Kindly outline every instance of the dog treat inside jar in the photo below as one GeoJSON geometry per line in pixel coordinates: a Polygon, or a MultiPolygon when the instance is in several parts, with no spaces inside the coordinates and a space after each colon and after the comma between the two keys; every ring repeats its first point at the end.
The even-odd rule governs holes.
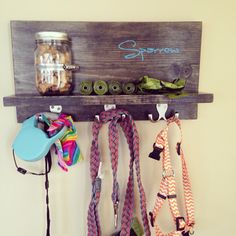
{"type": "Polygon", "coordinates": [[[71,93],[73,88],[72,70],[77,70],[79,66],[71,65],[72,61],[72,55],[71,51],[70,42],[67,34],[63,32],[39,32],[35,34],[36,44],[35,55],[36,85],[38,92],[42,95],[63,95],[71,93]]]}

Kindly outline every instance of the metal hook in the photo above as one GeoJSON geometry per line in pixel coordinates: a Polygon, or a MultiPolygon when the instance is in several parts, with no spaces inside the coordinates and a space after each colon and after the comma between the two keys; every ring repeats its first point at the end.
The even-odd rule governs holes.
{"type": "Polygon", "coordinates": [[[126,117],[126,115],[124,114],[122,114],[122,120],[123,122],[126,117]]]}
{"type": "Polygon", "coordinates": [[[99,115],[95,115],[95,120],[98,122],[100,122],[100,118],[99,115]]]}
{"type": "Polygon", "coordinates": [[[154,123],[158,121],[159,120],[155,120],[154,121],[153,116],[152,114],[148,114],[148,119],[152,122],[154,123]]]}
{"type": "Polygon", "coordinates": [[[175,112],[175,118],[179,119],[179,113],[177,112],[175,112]]]}
{"type": "MultiPolygon", "coordinates": [[[[107,111],[112,109],[116,109],[116,104],[105,104],[104,106],[104,110],[107,111]]],[[[95,115],[95,119],[99,122],[100,122],[100,118],[99,115],[95,115]]],[[[122,121],[125,119],[126,115],[124,114],[122,114],[122,121]]]]}
{"type": "Polygon", "coordinates": [[[157,120],[155,120],[154,121],[153,116],[152,114],[148,114],[148,119],[152,122],[156,122],[162,119],[164,120],[168,119],[166,117],[166,112],[168,108],[168,104],[156,104],[156,108],[158,115],[159,115],[157,120]]]}

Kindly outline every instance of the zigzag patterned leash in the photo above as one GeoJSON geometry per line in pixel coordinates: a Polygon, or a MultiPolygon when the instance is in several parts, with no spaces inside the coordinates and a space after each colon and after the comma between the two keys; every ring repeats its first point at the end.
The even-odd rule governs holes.
{"type": "Polygon", "coordinates": [[[139,159],[139,140],[137,130],[134,122],[131,116],[127,111],[115,109],[114,110],[105,111],[100,114],[100,121],[95,121],[92,128],[93,138],[90,157],[90,171],[92,182],[92,198],[89,207],[87,220],[88,224],[88,236],[102,236],[98,212],[98,206],[101,190],[101,180],[99,172],[99,166],[101,161],[98,143],[98,139],[99,131],[104,123],[110,122],[109,125],[109,145],[111,157],[111,163],[113,174],[113,186],[112,199],[114,208],[115,226],[117,225],[118,210],[119,202],[119,185],[117,179],[118,155],[118,125],[120,125],[126,137],[130,151],[129,175],[121,221],[121,236],[129,236],[134,209],[134,164],[135,168],[140,196],[140,203],[142,219],[144,227],[145,235],[150,236],[150,232],[146,208],[146,199],[144,190],[141,181],[139,159]],[[121,117],[125,114],[125,118],[121,117]]]}
{"type": "Polygon", "coordinates": [[[157,195],[155,206],[153,211],[149,213],[151,218],[151,225],[155,227],[156,236],[179,236],[177,235],[187,236],[194,233],[193,228],[195,223],[194,216],[194,207],[190,181],[188,172],[182,148],[181,149],[182,136],[180,120],[175,117],[171,117],[167,122],[167,127],[159,133],[157,137],[154,146],[154,150],[155,148],[159,149],[159,155],[162,151],[162,159],[163,177],[160,185],[160,189],[157,195]],[[174,176],[174,171],[171,165],[170,154],[168,140],[168,129],[170,124],[175,123],[179,127],[181,134],[181,141],[176,145],[177,152],[181,159],[182,165],[182,171],[184,194],[186,214],[186,219],[182,216],[180,214],[177,202],[176,187],[176,182],[174,176]],[[169,205],[173,220],[176,226],[176,230],[166,234],[162,232],[158,225],[156,221],[160,210],[166,199],[168,199],[169,205]]]}

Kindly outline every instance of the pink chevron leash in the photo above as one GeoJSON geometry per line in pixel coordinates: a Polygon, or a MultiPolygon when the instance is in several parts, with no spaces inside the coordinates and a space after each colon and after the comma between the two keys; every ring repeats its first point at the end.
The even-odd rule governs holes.
{"type": "Polygon", "coordinates": [[[182,139],[182,134],[180,120],[175,116],[167,120],[167,125],[158,135],[154,144],[154,150],[149,156],[155,159],[160,160],[160,153],[162,153],[162,167],[163,169],[162,180],[160,184],[160,189],[157,195],[155,206],[152,212],[149,213],[151,221],[151,225],[155,227],[156,235],[159,236],[176,236],[180,235],[187,236],[194,233],[193,228],[195,223],[194,216],[194,208],[193,199],[190,181],[188,172],[185,160],[183,151],[181,147],[182,139]],[[175,123],[179,127],[181,134],[181,139],[179,143],[177,143],[176,150],[181,159],[182,167],[182,173],[184,194],[186,214],[186,219],[180,214],[177,201],[176,188],[176,183],[174,175],[174,171],[171,165],[170,154],[168,140],[168,130],[171,123],[175,123]],[[164,203],[167,198],[168,201],[173,220],[177,229],[167,234],[164,234],[159,227],[156,221],[160,210],[164,203]]]}
{"type": "Polygon", "coordinates": [[[141,181],[139,159],[139,138],[135,124],[131,116],[127,111],[116,109],[105,111],[99,115],[101,121],[94,121],[92,128],[93,139],[92,142],[90,158],[90,171],[92,183],[92,196],[88,211],[87,224],[88,222],[88,236],[102,236],[98,211],[98,207],[101,190],[101,179],[100,172],[101,160],[98,143],[98,138],[99,132],[103,124],[109,122],[109,128],[108,132],[109,136],[109,144],[111,159],[111,163],[113,175],[113,189],[111,198],[112,198],[114,208],[115,226],[116,228],[119,206],[119,185],[117,179],[118,155],[118,145],[119,141],[118,132],[118,125],[121,127],[126,137],[130,151],[129,175],[123,209],[121,223],[121,236],[129,236],[134,210],[134,165],[135,167],[140,197],[140,204],[142,219],[144,227],[145,235],[150,236],[150,232],[147,215],[146,206],[146,199],[144,190],[141,181]]]}

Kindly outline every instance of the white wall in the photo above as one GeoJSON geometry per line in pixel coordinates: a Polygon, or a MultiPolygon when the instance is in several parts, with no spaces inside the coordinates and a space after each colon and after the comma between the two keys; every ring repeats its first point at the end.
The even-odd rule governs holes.
{"type": "MultiPolygon", "coordinates": [[[[14,94],[10,31],[9,20],[18,20],[115,21],[203,21],[203,30],[200,81],[200,91],[214,93],[215,99],[213,104],[203,104],[199,105],[198,119],[193,121],[183,121],[184,146],[192,182],[195,200],[196,216],[196,235],[207,236],[235,235],[235,217],[236,207],[234,203],[236,192],[235,184],[236,174],[235,136],[236,126],[235,92],[236,84],[235,80],[236,26],[235,1],[231,0],[221,1],[217,0],[199,1],[188,0],[170,1],[157,0],[141,1],[107,0],[93,1],[89,0],[53,1],[42,0],[37,2],[24,0],[19,1],[7,0],[0,3],[0,93],[1,97],[14,94]]],[[[11,155],[11,144],[20,126],[16,122],[15,107],[3,107],[1,102],[0,119],[0,148],[1,152],[0,161],[0,235],[9,236],[44,236],[45,226],[44,197],[43,178],[31,176],[21,176],[16,172],[11,155]]],[[[52,215],[52,236],[85,236],[87,231],[86,220],[91,187],[89,173],[89,152],[91,140],[91,123],[77,123],[79,137],[78,142],[84,156],[84,161],[70,169],[68,173],[63,173],[57,166],[55,160],[50,178],[50,191],[52,215]]],[[[155,124],[146,121],[137,123],[138,131],[142,134],[140,138],[140,150],[142,178],[148,201],[148,210],[152,209],[158,186],[158,180],[160,176],[159,164],[146,157],[150,151],[157,132],[163,127],[163,122],[155,124]]],[[[110,199],[111,189],[111,176],[107,138],[101,139],[105,175],[102,197],[99,208],[102,225],[103,235],[110,235],[113,228],[113,211],[110,199]]],[[[128,151],[124,140],[122,140],[120,154],[120,179],[121,191],[125,190],[128,168],[128,151]]],[[[171,229],[172,225],[168,213],[163,212],[160,222],[164,229],[171,229]]],[[[39,163],[38,169],[42,168],[44,163],[39,163]]],[[[107,135],[104,127],[102,135],[107,135]]]]}

